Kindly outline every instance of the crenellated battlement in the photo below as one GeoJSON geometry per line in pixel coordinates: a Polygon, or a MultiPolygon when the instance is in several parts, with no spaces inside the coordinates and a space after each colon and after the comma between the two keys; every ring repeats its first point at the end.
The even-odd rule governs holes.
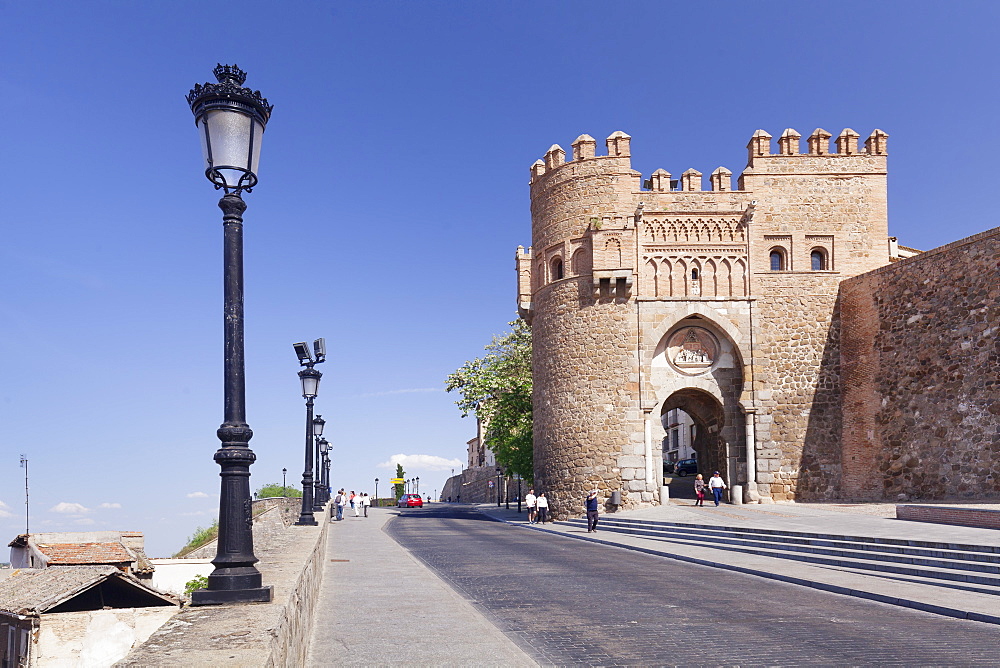
{"type": "Polygon", "coordinates": [[[757,130],[751,138],[747,146],[748,152],[748,164],[752,165],[756,158],[783,156],[812,156],[839,157],[865,155],[872,156],[883,156],[887,154],[886,147],[887,133],[875,128],[864,143],[864,151],[859,150],[858,143],[860,135],[850,128],[846,128],[833,140],[837,150],[831,153],[830,139],[833,135],[821,128],[816,128],[807,139],[807,153],[800,153],[799,149],[801,134],[791,128],[785,128],[778,140],[778,153],[771,153],[771,135],[762,129],[757,130]]]}
{"type": "MultiPolygon", "coordinates": [[[[861,158],[887,155],[887,142],[888,134],[876,128],[859,148],[860,135],[851,128],[846,128],[836,137],[822,128],[816,128],[806,139],[806,152],[800,152],[801,133],[792,128],[786,128],[777,139],[777,152],[772,152],[772,135],[762,129],[755,131],[747,144],[749,169],[754,166],[755,160],[789,158],[820,158],[839,159],[852,157],[861,158]],[[831,152],[831,140],[836,149],[831,152]]],[[[543,177],[567,165],[580,165],[587,162],[614,159],[625,159],[625,164],[618,162],[613,168],[616,173],[624,167],[631,170],[631,136],[621,131],[616,131],[605,139],[606,155],[597,155],[597,141],[588,134],[579,135],[571,144],[571,158],[567,161],[567,152],[559,144],[553,144],[544,155],[531,166],[531,185],[543,177]]],[[[653,192],[702,192],[702,173],[692,168],[684,172],[678,180],[671,180],[671,173],[661,168],[653,172],[649,179],[642,181],[643,189],[653,192]]],[[[733,172],[720,165],[710,176],[710,192],[731,192],[733,172]]],[[[737,189],[742,191],[742,175],[737,189]]],[[[806,166],[804,159],[799,166],[806,166]]],[[[840,168],[848,168],[847,162],[840,168]]]]}

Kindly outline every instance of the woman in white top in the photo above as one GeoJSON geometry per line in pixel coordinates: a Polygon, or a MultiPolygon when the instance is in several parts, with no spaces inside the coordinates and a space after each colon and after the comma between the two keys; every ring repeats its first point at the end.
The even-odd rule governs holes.
{"type": "Polygon", "coordinates": [[[368,515],[368,509],[371,504],[371,500],[368,494],[364,493],[362,496],[362,503],[364,515],[366,518],[368,515]]]}
{"type": "Polygon", "coordinates": [[[544,523],[547,519],[548,505],[548,501],[544,493],[540,493],[536,500],[537,514],[537,523],[544,523]]]}

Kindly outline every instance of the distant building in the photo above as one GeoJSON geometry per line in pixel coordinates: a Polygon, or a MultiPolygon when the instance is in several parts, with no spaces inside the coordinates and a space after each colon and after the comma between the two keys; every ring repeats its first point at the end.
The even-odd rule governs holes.
{"type": "Polygon", "coordinates": [[[16,570],[0,581],[0,666],[71,665],[75,666],[111,665],[125,656],[131,648],[143,642],[179,610],[179,600],[149,587],[116,566],[70,566],[16,570]]]}
{"type": "Polygon", "coordinates": [[[664,463],[673,463],[685,459],[697,458],[697,453],[694,447],[697,435],[697,427],[694,420],[684,411],[680,409],[673,409],[664,414],[664,427],[666,434],[662,442],[663,459],[664,463]]]}
{"type": "Polygon", "coordinates": [[[141,579],[151,578],[154,568],[144,551],[144,538],[142,532],[92,531],[88,532],[56,532],[21,534],[9,543],[12,567],[38,569],[57,567],[92,565],[108,565],[141,579]]]}

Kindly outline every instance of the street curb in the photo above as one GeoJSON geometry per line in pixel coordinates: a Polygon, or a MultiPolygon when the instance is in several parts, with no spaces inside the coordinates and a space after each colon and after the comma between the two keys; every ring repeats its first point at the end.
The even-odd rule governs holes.
{"type": "Polygon", "coordinates": [[[493,520],[521,528],[542,532],[663,557],[683,562],[747,574],[783,582],[844,595],[922,611],[938,615],[992,624],[1000,625],[1000,615],[996,615],[967,611],[956,608],[935,605],[915,600],[884,595],[755,569],[665,552],[654,549],[618,543],[588,536],[576,535],[532,525],[512,521],[493,515],[477,507],[477,511],[493,520]]]}

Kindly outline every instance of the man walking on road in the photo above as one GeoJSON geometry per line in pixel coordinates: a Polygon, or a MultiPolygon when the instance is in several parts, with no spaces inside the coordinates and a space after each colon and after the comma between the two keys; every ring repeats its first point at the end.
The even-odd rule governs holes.
{"type": "Polygon", "coordinates": [[[525,502],[527,507],[528,523],[534,523],[535,519],[536,497],[533,489],[529,489],[528,493],[525,497],[525,502]]]}
{"type": "Polygon", "coordinates": [[[593,489],[586,499],[585,503],[586,507],[586,512],[588,524],[588,532],[596,532],[599,514],[598,513],[598,489],[593,489]]]}
{"type": "Polygon", "coordinates": [[[721,500],[722,492],[726,487],[726,485],[720,476],[719,471],[715,471],[713,476],[709,481],[709,487],[713,494],[714,498],[715,506],[719,506],[721,500]]]}

